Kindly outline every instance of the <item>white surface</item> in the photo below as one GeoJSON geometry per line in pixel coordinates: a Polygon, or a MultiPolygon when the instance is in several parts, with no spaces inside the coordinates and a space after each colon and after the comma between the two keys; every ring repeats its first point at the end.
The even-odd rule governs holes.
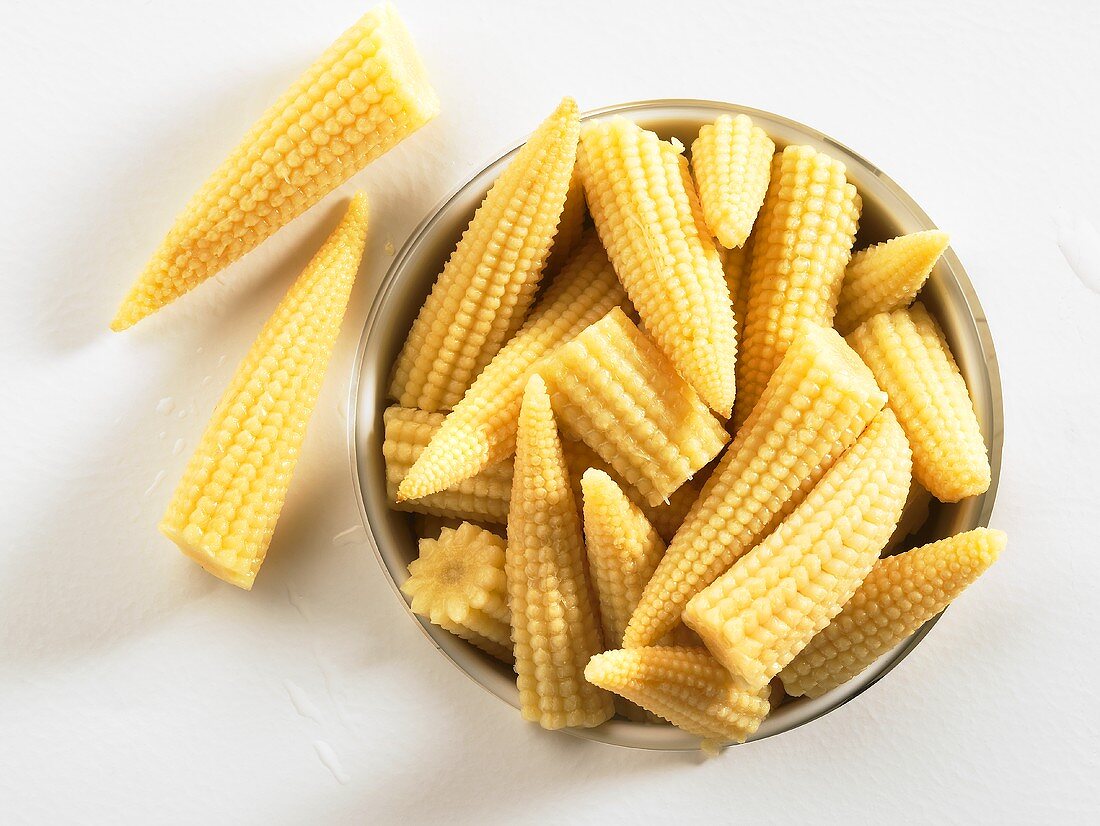
{"type": "Polygon", "coordinates": [[[6,5],[0,64],[4,182],[0,210],[0,426],[4,445],[0,497],[0,820],[7,822],[530,822],[763,821],[1086,822],[1100,814],[1097,692],[1097,494],[1100,303],[1097,287],[1100,172],[1096,159],[1100,16],[1093,3],[1065,3],[1031,14],[1024,3],[846,3],[835,13],[816,3],[539,4],[399,2],[443,101],[444,114],[421,134],[353,179],[372,198],[373,234],[352,308],[270,556],[251,595],[211,579],[159,537],[154,526],[221,390],[265,317],[333,221],[334,196],[219,278],[123,336],[105,330],[119,298],[187,197],[269,103],[367,4],[218,2],[6,5]],[[1006,413],[1004,468],[993,524],[1010,533],[1007,555],[897,670],[855,702],[801,730],[710,760],[618,750],[538,731],[442,661],[401,611],[357,528],[342,414],[355,340],[387,253],[448,190],[539,121],[565,92],[586,108],[629,99],[681,96],[731,100],[781,113],[829,132],[885,169],[947,230],[987,309],[1002,363],[1006,413]]]}

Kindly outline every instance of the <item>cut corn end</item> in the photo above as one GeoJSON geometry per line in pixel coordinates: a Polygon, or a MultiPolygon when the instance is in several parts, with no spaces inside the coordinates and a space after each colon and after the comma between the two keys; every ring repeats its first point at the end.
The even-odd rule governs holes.
{"type": "Polygon", "coordinates": [[[337,337],[364,248],[367,226],[366,198],[358,193],[352,200],[343,219],[288,292],[251,347],[218,406],[174,494],[159,529],[212,574],[249,590],[268,548],[286,494],[304,435],[337,337]]]}
{"type": "Polygon", "coordinates": [[[182,295],[246,254],[354,174],[433,118],[440,108],[408,33],[392,5],[387,3],[372,9],[338,39],[261,118],[232,153],[194,195],[126,297],[110,326],[113,331],[124,330],[182,295]]]}

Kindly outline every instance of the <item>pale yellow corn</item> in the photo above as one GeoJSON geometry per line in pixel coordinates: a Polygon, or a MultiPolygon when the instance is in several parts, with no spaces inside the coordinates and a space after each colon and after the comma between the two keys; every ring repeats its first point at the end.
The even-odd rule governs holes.
{"type": "Polygon", "coordinates": [[[722,115],[712,124],[703,125],[691,148],[692,158],[691,163],[706,224],[722,246],[730,249],[742,247],[748,237],[767,191],[775,145],[763,130],[755,125],[747,115],[722,115]]]}
{"type": "Polygon", "coordinates": [[[557,350],[538,368],[549,389],[556,413],[564,428],[586,442],[653,506],[657,506],[719,453],[729,436],[689,384],[676,371],[667,356],[638,330],[618,307],[557,350]]]}
{"type": "Polygon", "coordinates": [[[293,472],[360,264],[367,231],[367,205],[363,194],[356,194],[341,221],[277,307],[242,362],[215,411],[159,526],[161,531],[207,571],[241,588],[250,589],[266,554],[293,472]]]}
{"type": "Polygon", "coordinates": [[[747,311],[748,291],[748,278],[751,259],[749,242],[742,247],[730,249],[719,248],[725,278],[731,297],[736,328],[736,336],[739,352],[741,335],[744,326],[747,311]]]}
{"type": "Polygon", "coordinates": [[[884,555],[889,554],[911,535],[921,529],[928,520],[932,497],[929,491],[916,481],[911,479],[908,495],[903,510],[902,515],[894,532],[883,551],[884,555]]]}
{"type": "Polygon", "coordinates": [[[938,230],[929,230],[898,237],[857,252],[852,257],[846,269],[834,322],[835,328],[845,336],[875,314],[902,308],[911,303],[929,276],[936,263],[949,244],[949,235],[938,230]]]}
{"type": "Polygon", "coordinates": [[[372,9],[338,39],[263,116],[189,202],[123,302],[110,328],[119,332],[171,302],[246,254],[368,164],[433,118],[439,111],[439,101],[430,86],[409,35],[390,3],[372,9]]]}
{"type": "Polygon", "coordinates": [[[942,331],[920,302],[909,308],[874,316],[848,336],[848,341],[873,371],[880,386],[885,390],[913,448],[914,460],[914,477],[940,501],[953,502],[985,492],[991,483],[991,470],[980,426],[964,380],[954,360],[942,331]]]}
{"type": "Polygon", "coordinates": [[[1006,535],[1000,531],[981,528],[879,560],[843,609],[780,674],[788,694],[818,697],[855,677],[884,653],[902,642],[922,625],[940,612],[994,563],[1006,544],[1006,535]]]}
{"type": "Polygon", "coordinates": [[[399,404],[431,411],[449,409],[459,402],[471,383],[521,325],[534,298],[561,217],[576,156],[579,126],[577,106],[573,98],[566,98],[516,154],[485,197],[418,314],[395,366],[390,393],[399,404]]]}
{"type": "Polygon", "coordinates": [[[807,146],[789,146],[776,156],[767,195],[755,228],[749,275],[747,308],[741,335],[741,349],[737,366],[738,405],[733,419],[738,426],[748,417],[801,324],[807,321],[823,325],[831,325],[859,219],[861,200],[854,186],[846,181],[844,164],[807,146]]]}
{"type": "Polygon", "coordinates": [[[401,586],[402,592],[409,597],[412,610],[438,626],[470,642],[493,656],[506,662],[512,662],[512,647],[505,571],[505,540],[493,533],[465,522],[456,529],[444,528],[437,539],[420,539],[419,557],[408,565],[409,577],[401,586]]]}
{"type": "Polygon", "coordinates": [[[757,543],[800,502],[842,452],[851,445],[886,402],[886,395],[877,387],[870,372],[834,330],[807,324],[789,347],[759,403],[718,464],[654,574],[628,627],[623,644],[628,648],[653,644],[678,623],[685,604],[757,543]]]}
{"type": "Polygon", "coordinates": [[[743,742],[756,731],[770,710],[768,686],[757,692],[746,692],[739,687],[728,672],[705,649],[674,646],[607,651],[592,658],[585,670],[585,677],[590,682],[615,693],[659,716],[685,731],[703,738],[704,750],[711,751],[730,742],[743,742]]]}
{"type": "Polygon", "coordinates": [[[525,390],[519,419],[513,492],[509,513],[506,570],[518,686],[523,717],[547,728],[598,726],[614,713],[612,697],[584,679],[584,669],[590,657],[602,650],[597,610],[587,580],[580,520],[573,496],[549,398],[541,377],[532,375],[525,390]]]}
{"type": "Polygon", "coordinates": [[[582,478],[584,529],[589,564],[598,595],[605,647],[620,647],[627,623],[648,581],[665,551],[665,544],[642,512],[623,492],[610,476],[596,469],[588,469],[582,478]]]}
{"type": "Polygon", "coordinates": [[[383,450],[386,466],[387,496],[391,506],[397,509],[482,522],[506,524],[513,477],[511,460],[506,459],[490,464],[474,475],[442,490],[417,499],[400,499],[397,488],[444,424],[445,414],[391,405],[383,414],[385,431],[383,450]]]}
{"type": "Polygon", "coordinates": [[[572,255],[581,239],[585,228],[585,220],[587,213],[583,190],[578,172],[574,167],[558,227],[554,240],[547,266],[547,274],[558,272],[565,263],[571,260],[572,255]]]}
{"type": "Polygon", "coordinates": [[[747,691],[762,688],[789,663],[842,608],[871,569],[898,522],[905,500],[912,468],[910,448],[893,412],[884,408],[850,449],[827,471],[803,502],[759,545],[740,559],[730,570],[688,602],[683,614],[684,623],[699,634],[709,650],[747,691]]]}
{"type": "Polygon", "coordinates": [[[587,470],[595,469],[609,476],[620,489],[641,511],[665,542],[669,541],[683,522],[686,515],[698,497],[710,469],[705,468],[670,495],[667,501],[654,506],[649,505],[644,496],[632,485],[624,480],[615,469],[584,442],[574,438],[565,438],[563,442],[564,453],[578,506],[582,501],[581,479],[587,470]]]}
{"type": "Polygon", "coordinates": [[[594,232],[588,234],[562,271],[555,276],[524,326],[495,356],[446,419],[440,431],[400,484],[401,500],[420,499],[460,483],[514,453],[516,430],[522,393],[528,379],[542,359],[627,299],[594,232]]]}
{"type": "Polygon", "coordinates": [[[704,224],[700,206],[681,147],[675,147],[622,117],[587,123],[582,130],[577,166],[592,217],[617,273],[649,333],[704,400],[715,411],[728,417],[734,400],[736,349],[732,307],[714,242],[704,224]]]}

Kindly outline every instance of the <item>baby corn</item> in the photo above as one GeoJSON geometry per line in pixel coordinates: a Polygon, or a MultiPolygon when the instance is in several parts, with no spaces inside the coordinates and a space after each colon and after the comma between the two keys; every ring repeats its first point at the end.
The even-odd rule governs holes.
{"type": "Polygon", "coordinates": [[[495,534],[464,522],[457,530],[444,528],[437,539],[420,539],[419,557],[408,566],[409,577],[401,586],[402,592],[410,598],[412,610],[435,624],[475,645],[493,656],[510,663],[513,659],[505,571],[505,540],[495,534]]]}
{"type": "Polygon", "coordinates": [[[912,470],[910,447],[892,411],[884,409],[850,449],[828,470],[803,502],[766,539],[688,603],[683,614],[684,623],[698,633],[711,653],[730,670],[738,684],[748,690],[759,690],[781,671],[839,611],[870,571],[898,522],[905,500],[912,470]]]}
{"type": "Polygon", "coordinates": [[[886,402],[886,395],[876,386],[871,374],[834,330],[807,324],[790,346],[755,409],[721,459],[659,565],[631,619],[623,642],[626,647],[650,646],[676,625],[686,602],[716,579],[795,507],[841,453],[853,443],[886,402]]]}
{"type": "Polygon", "coordinates": [[[489,523],[506,524],[513,477],[511,460],[503,460],[492,463],[474,475],[442,490],[417,499],[405,500],[398,495],[398,486],[444,425],[445,415],[391,405],[383,414],[385,431],[383,450],[386,466],[387,495],[391,506],[396,509],[489,523]]]}
{"type": "Polygon", "coordinates": [[[399,499],[403,501],[424,498],[464,481],[514,453],[516,428],[523,389],[540,360],[627,299],[595,233],[589,233],[562,271],[555,276],[525,325],[496,355],[446,419],[437,435],[401,482],[399,499]]]}
{"type": "Polygon", "coordinates": [[[828,326],[832,322],[862,203],[855,187],[846,181],[844,165],[807,146],[789,146],[774,159],[770,183],[755,231],[748,285],[748,303],[741,336],[741,351],[737,366],[738,405],[733,419],[738,426],[748,417],[801,324],[806,321],[828,326]]]}
{"type": "Polygon", "coordinates": [[[692,145],[692,167],[706,224],[722,246],[730,249],[742,247],[748,237],[767,191],[775,145],[763,130],[755,125],[747,115],[722,115],[712,124],[704,125],[692,145]]]}
{"type": "Polygon", "coordinates": [[[600,725],[614,713],[611,696],[584,679],[583,672],[590,657],[602,650],[598,619],[586,575],[581,527],[548,395],[541,377],[531,376],[524,393],[519,420],[512,499],[509,513],[506,570],[518,685],[523,717],[547,728],[600,725]]]}
{"type": "Polygon", "coordinates": [[[818,697],[855,677],[884,653],[903,641],[927,621],[938,614],[996,560],[1006,544],[1006,535],[1000,531],[981,528],[874,562],[873,569],[843,609],[779,675],[789,694],[818,697]]]}
{"type": "Polygon", "coordinates": [[[729,436],[686,381],[675,370],[668,358],[634,326],[618,307],[557,350],[539,369],[550,391],[555,410],[564,428],[585,441],[653,506],[657,506],[719,453],[729,436]]]}
{"type": "Polygon", "coordinates": [[[953,502],[985,492],[991,483],[991,471],[985,444],[968,390],[940,328],[921,303],[917,302],[911,308],[876,315],[848,336],[848,341],[873,371],[880,386],[885,390],[913,448],[915,478],[940,501],[953,502]]]}
{"type": "Polygon", "coordinates": [[[734,400],[735,333],[731,303],[714,243],[705,225],[682,150],[621,117],[587,123],[582,130],[577,166],[595,225],[617,273],[648,332],[703,399],[715,411],[728,417],[734,400]]]}
{"type": "Polygon", "coordinates": [[[379,156],[436,116],[440,106],[405,28],[391,4],[386,3],[371,10],[337,40],[261,118],[234,151],[194,195],[126,297],[110,327],[122,331],[181,296],[244,255],[379,156]]]}
{"type": "Polygon", "coordinates": [[[390,394],[400,405],[435,411],[454,407],[475,378],[520,326],[534,298],[561,217],[576,156],[579,126],[577,107],[573,98],[565,98],[551,116],[533,133],[489,191],[421,309],[396,364],[390,394]]]}
{"type": "Polygon", "coordinates": [[[246,356],[221,400],[177,488],[159,529],[207,571],[241,588],[250,589],[265,556],[287,492],[300,449],[342,321],[363,252],[367,228],[367,204],[362,193],[353,198],[344,217],[280,303],[246,356]]]}
{"type": "Polygon", "coordinates": [[[705,649],[663,646],[610,651],[594,656],[585,669],[585,677],[589,682],[611,691],[661,717],[685,731],[703,738],[703,749],[710,752],[731,741],[740,743],[753,734],[770,711],[768,686],[757,692],[744,692],[727,671],[705,649]]]}
{"type": "Polygon", "coordinates": [[[584,530],[590,568],[598,594],[605,646],[620,647],[628,620],[665,549],[665,544],[639,508],[632,503],[610,476],[596,469],[588,469],[582,478],[584,530]]]}
{"type": "Polygon", "coordinates": [[[736,329],[735,337],[740,351],[740,341],[746,317],[748,296],[748,277],[750,265],[750,248],[747,242],[745,246],[730,249],[719,248],[726,284],[731,296],[736,329]]]}
{"type": "Polygon", "coordinates": [[[854,254],[846,269],[834,323],[835,328],[845,336],[875,314],[902,308],[910,304],[928,278],[936,263],[949,244],[948,234],[937,230],[930,230],[898,237],[884,243],[877,244],[854,254]]]}

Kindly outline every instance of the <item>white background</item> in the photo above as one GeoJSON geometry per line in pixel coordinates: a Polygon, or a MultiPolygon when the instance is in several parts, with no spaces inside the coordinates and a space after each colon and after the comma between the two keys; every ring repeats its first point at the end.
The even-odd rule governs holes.
{"type": "Polygon", "coordinates": [[[343,187],[368,191],[374,219],[365,264],[282,521],[255,590],[247,594],[206,576],[157,533],[154,527],[222,389],[262,322],[333,223],[335,195],[216,280],[124,335],[106,331],[117,302],[184,202],[267,105],[367,6],[363,1],[34,3],[5,0],[0,36],[0,441],[0,822],[485,822],[1091,822],[1100,813],[1097,630],[1100,356],[1100,164],[1097,159],[1100,13],[1093,4],[871,2],[399,3],[444,105],[438,120],[343,187]],[[886,170],[949,232],[988,313],[1001,360],[1006,416],[1004,467],[993,523],[1011,536],[1005,557],[897,670],[855,702],[803,729],[702,762],[686,756],[631,752],[541,732],[462,676],[433,651],[392,595],[360,529],[348,469],[345,406],[354,347],[375,283],[410,230],[443,195],[542,119],[564,93],[588,108],[632,99],[680,96],[723,99],[778,112],[828,132],[886,170]]]}

